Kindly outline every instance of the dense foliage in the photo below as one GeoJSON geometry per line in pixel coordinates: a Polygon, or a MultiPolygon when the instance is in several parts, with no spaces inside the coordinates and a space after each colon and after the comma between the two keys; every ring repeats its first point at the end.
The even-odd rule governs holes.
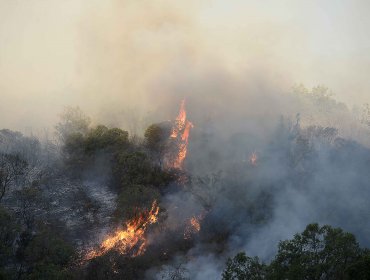
{"type": "MultiPolygon", "coordinates": [[[[333,221],[335,225],[354,220],[349,226],[363,244],[368,244],[369,224],[360,225],[367,207],[362,202],[366,198],[369,175],[370,150],[359,143],[341,138],[337,128],[318,126],[301,127],[299,114],[294,121],[282,118],[264,139],[256,139],[250,144],[250,136],[242,133],[232,135],[225,140],[218,140],[217,133],[200,129],[194,132],[194,145],[185,170],[171,168],[167,164],[177,147],[175,141],[170,140],[171,124],[167,122],[150,125],[145,131],[143,137],[133,136],[123,129],[92,124],[79,108],[67,108],[56,128],[57,140],[42,140],[9,130],[0,130],[0,279],[191,279],[197,269],[211,265],[218,278],[231,279],[369,279],[370,255],[368,250],[361,248],[354,235],[328,225],[309,224],[301,234],[296,234],[293,239],[280,242],[275,256],[269,252],[262,259],[271,261],[264,263],[241,252],[216,269],[212,262],[222,262],[237,248],[246,248],[247,240],[263,240],[255,246],[272,241],[265,238],[278,235],[267,226],[273,221],[289,221],[292,209],[306,211],[305,206],[311,203],[318,206],[317,212],[307,214],[311,220],[333,221]],[[85,258],[87,250],[97,247],[101,241],[131,220],[150,210],[154,201],[160,206],[156,222],[147,226],[145,253],[134,256],[120,253],[116,247],[90,259],[85,258]],[[355,199],[348,212],[342,197],[355,193],[355,199]],[[297,208],[290,196],[302,204],[297,208]],[[256,153],[256,162],[248,157],[256,153]]],[[[338,110],[336,103],[331,101],[329,93],[324,88],[317,88],[313,91],[314,99],[330,105],[331,110],[338,110]]],[[[213,278],[204,274],[195,279],[213,278]]]]}
{"type": "Polygon", "coordinates": [[[226,264],[226,268],[223,274],[223,280],[237,280],[252,279],[256,280],[273,279],[339,279],[370,279],[370,272],[369,251],[360,249],[354,235],[343,231],[339,228],[333,228],[327,225],[321,227],[317,224],[309,224],[301,234],[296,234],[292,240],[281,241],[278,247],[278,251],[275,257],[269,265],[261,263],[257,257],[253,258],[246,256],[245,253],[239,253],[233,258],[228,260],[226,264]]]}

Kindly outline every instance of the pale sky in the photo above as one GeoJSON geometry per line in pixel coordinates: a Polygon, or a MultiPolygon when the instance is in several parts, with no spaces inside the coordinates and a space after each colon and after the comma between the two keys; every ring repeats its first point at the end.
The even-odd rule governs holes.
{"type": "Polygon", "coordinates": [[[111,103],[126,105],[130,103],[150,109],[147,96],[155,96],[156,92],[151,85],[165,78],[169,69],[184,68],[182,75],[194,76],[212,70],[213,65],[224,68],[228,72],[242,75],[255,69],[266,71],[268,76],[281,80],[284,88],[302,82],[310,87],[319,84],[327,85],[335,94],[338,100],[346,102],[351,105],[370,102],[370,55],[370,33],[369,0],[232,0],[175,1],[165,0],[106,0],[0,0],[0,127],[23,129],[27,127],[43,127],[56,122],[58,113],[67,105],[78,105],[91,114],[97,114],[111,103]]]}

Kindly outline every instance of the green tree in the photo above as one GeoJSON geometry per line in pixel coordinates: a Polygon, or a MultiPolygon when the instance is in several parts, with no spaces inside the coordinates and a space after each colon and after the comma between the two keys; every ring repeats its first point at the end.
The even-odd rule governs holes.
{"type": "Polygon", "coordinates": [[[233,259],[229,258],[226,264],[226,268],[222,275],[222,280],[259,280],[266,279],[266,266],[260,262],[257,257],[252,258],[247,256],[242,252],[236,255],[233,259]]]}
{"type": "Polygon", "coordinates": [[[173,266],[169,266],[164,268],[161,274],[161,279],[166,280],[187,280],[191,279],[188,277],[189,272],[188,269],[186,269],[182,263],[180,263],[173,266]]]}
{"type": "Polygon", "coordinates": [[[223,280],[229,279],[238,280],[260,279],[277,280],[283,279],[296,280],[332,280],[370,280],[370,251],[367,249],[361,249],[358,244],[353,234],[345,232],[339,228],[333,228],[327,225],[321,227],[317,224],[309,224],[303,232],[295,235],[293,239],[280,242],[277,255],[269,265],[261,264],[257,258],[251,258],[242,253],[237,254],[233,259],[227,259],[226,268],[222,274],[223,280]]]}
{"type": "Polygon", "coordinates": [[[64,141],[63,152],[64,162],[68,170],[71,171],[72,175],[81,175],[81,170],[84,170],[89,167],[93,166],[97,158],[101,159],[104,158],[108,164],[112,160],[114,156],[121,152],[126,150],[129,146],[128,132],[117,128],[112,128],[110,129],[103,125],[99,125],[90,129],[84,134],[77,132],[72,133],[67,136],[64,141]]]}
{"type": "Polygon", "coordinates": [[[32,237],[24,251],[24,255],[25,267],[27,268],[24,273],[26,279],[43,279],[47,280],[54,279],[71,279],[68,272],[68,265],[72,262],[75,255],[73,247],[67,243],[54,232],[47,229],[42,229],[39,233],[32,237]]]}
{"type": "Polygon", "coordinates": [[[345,272],[345,279],[348,280],[370,280],[370,250],[365,249],[361,255],[358,260],[349,265],[345,272]]]}
{"type": "Polygon", "coordinates": [[[156,160],[161,167],[163,163],[163,158],[167,148],[167,140],[169,136],[169,129],[166,128],[162,125],[158,124],[151,124],[146,130],[144,134],[145,141],[145,145],[150,152],[153,158],[156,160]]]}
{"type": "Polygon", "coordinates": [[[123,152],[117,155],[113,162],[113,172],[115,184],[120,188],[124,188],[133,185],[142,185],[160,187],[168,185],[172,181],[174,180],[176,175],[171,171],[162,170],[161,168],[153,164],[149,157],[146,153],[142,151],[137,150],[132,152],[123,152]]]}
{"type": "Polygon", "coordinates": [[[33,165],[37,164],[38,160],[40,160],[41,148],[41,144],[39,140],[33,136],[29,137],[24,136],[23,134],[19,132],[6,129],[0,129],[0,152],[6,154],[10,154],[17,155],[30,164],[33,165]]]}
{"type": "Polygon", "coordinates": [[[15,184],[20,177],[25,174],[27,163],[26,161],[22,159],[19,155],[15,154],[7,154],[1,153],[0,156],[0,202],[5,195],[11,186],[15,184]]]}
{"type": "Polygon", "coordinates": [[[133,258],[124,255],[120,255],[117,251],[111,251],[106,254],[100,257],[95,258],[88,264],[85,275],[84,279],[89,280],[106,280],[139,279],[146,279],[145,272],[152,266],[157,264],[154,259],[149,259],[144,256],[140,256],[133,258]]]}
{"type": "Polygon", "coordinates": [[[84,136],[80,133],[71,133],[65,140],[64,145],[62,149],[64,162],[69,169],[71,170],[75,170],[80,168],[86,164],[86,158],[84,150],[85,150],[85,141],[84,136]]]}
{"type": "Polygon", "coordinates": [[[314,280],[325,279],[344,279],[345,272],[349,265],[359,258],[361,250],[353,234],[344,232],[339,228],[333,228],[327,225],[321,227],[317,224],[309,224],[301,234],[296,234],[292,240],[282,241],[279,245],[277,254],[270,266],[271,270],[271,279],[310,279],[314,280]]]}
{"type": "Polygon", "coordinates": [[[91,155],[99,151],[111,152],[120,149],[127,147],[128,141],[128,132],[122,130],[118,128],[114,128],[110,129],[103,125],[99,125],[88,132],[86,136],[84,146],[85,144],[84,150],[86,154],[91,155]]]}
{"type": "Polygon", "coordinates": [[[115,215],[120,221],[122,218],[127,219],[133,218],[139,211],[144,210],[149,210],[151,207],[154,200],[158,200],[160,196],[159,191],[154,188],[141,185],[134,185],[127,187],[122,190],[118,197],[118,201],[116,210],[115,215]]]}
{"type": "Polygon", "coordinates": [[[19,235],[20,228],[14,223],[14,219],[5,209],[0,206],[0,279],[6,279],[10,278],[10,274],[12,273],[11,265],[14,261],[14,252],[13,254],[15,242],[19,235]]]}
{"type": "Polygon", "coordinates": [[[64,143],[69,136],[73,134],[79,133],[83,135],[87,133],[91,122],[90,118],[84,114],[82,110],[78,107],[66,107],[63,112],[60,116],[60,121],[55,128],[60,140],[64,143]]]}
{"type": "Polygon", "coordinates": [[[36,186],[27,186],[15,192],[15,195],[17,199],[18,208],[17,211],[18,216],[27,230],[32,230],[36,221],[36,217],[41,211],[45,207],[45,203],[43,200],[41,190],[36,186]]]}
{"type": "Polygon", "coordinates": [[[109,279],[116,280],[120,279],[116,272],[118,272],[117,267],[116,269],[114,260],[119,257],[117,257],[114,252],[109,252],[108,254],[95,258],[89,262],[88,267],[87,267],[84,279],[89,280],[105,280],[109,279]]]}

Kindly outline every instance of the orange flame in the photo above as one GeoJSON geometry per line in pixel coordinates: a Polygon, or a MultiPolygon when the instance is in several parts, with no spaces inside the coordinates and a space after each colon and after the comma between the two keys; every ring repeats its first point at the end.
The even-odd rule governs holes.
{"type": "Polygon", "coordinates": [[[184,239],[190,239],[192,235],[200,231],[201,228],[200,221],[201,220],[203,219],[203,215],[199,215],[198,217],[194,216],[188,220],[188,222],[185,228],[184,235],[184,239]]]}
{"type": "Polygon", "coordinates": [[[197,232],[201,231],[200,230],[200,224],[199,219],[195,218],[197,217],[193,217],[190,219],[190,223],[193,229],[197,232]]]}
{"type": "Polygon", "coordinates": [[[257,164],[258,157],[256,153],[257,152],[253,152],[249,158],[249,161],[251,165],[256,166],[257,164]]]}
{"type": "Polygon", "coordinates": [[[189,140],[190,130],[195,126],[191,122],[187,120],[187,115],[185,107],[185,98],[181,103],[180,107],[180,111],[177,117],[174,125],[172,131],[170,138],[177,139],[178,143],[178,150],[176,155],[174,159],[168,164],[170,168],[175,168],[182,169],[183,163],[185,159],[187,154],[187,149],[189,140]]]}
{"type": "Polygon", "coordinates": [[[175,124],[173,128],[172,129],[171,138],[177,138],[180,131],[183,130],[186,124],[186,120],[187,116],[185,108],[185,100],[184,98],[181,102],[180,109],[178,116],[176,118],[175,124]]]}
{"type": "Polygon", "coordinates": [[[96,257],[100,256],[106,253],[111,249],[115,249],[121,254],[128,254],[134,257],[141,255],[145,252],[147,244],[147,240],[144,236],[148,225],[152,224],[157,222],[157,217],[159,210],[159,208],[156,201],[154,201],[150,210],[150,211],[140,213],[139,217],[129,220],[126,224],[126,230],[119,229],[112,235],[108,237],[101,243],[100,247],[96,250],[92,250],[86,254],[85,260],[89,260],[96,257]]]}

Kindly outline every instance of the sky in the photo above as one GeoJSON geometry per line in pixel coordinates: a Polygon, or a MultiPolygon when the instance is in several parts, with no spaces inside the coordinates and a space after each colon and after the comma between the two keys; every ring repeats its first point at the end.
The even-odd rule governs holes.
{"type": "Polygon", "coordinates": [[[370,3],[364,0],[263,0],[222,0],[181,1],[159,0],[109,0],[105,1],[91,0],[0,0],[0,126],[23,131],[52,127],[65,106],[80,106],[86,113],[99,120],[115,119],[132,113],[144,115],[157,110],[173,96],[180,96],[191,90],[201,91],[203,81],[234,77],[255,82],[272,84],[280,91],[288,91],[293,85],[302,83],[309,87],[322,84],[330,88],[337,99],[351,105],[370,102],[370,82],[368,78],[370,67],[370,19],[368,15],[370,3]]]}

